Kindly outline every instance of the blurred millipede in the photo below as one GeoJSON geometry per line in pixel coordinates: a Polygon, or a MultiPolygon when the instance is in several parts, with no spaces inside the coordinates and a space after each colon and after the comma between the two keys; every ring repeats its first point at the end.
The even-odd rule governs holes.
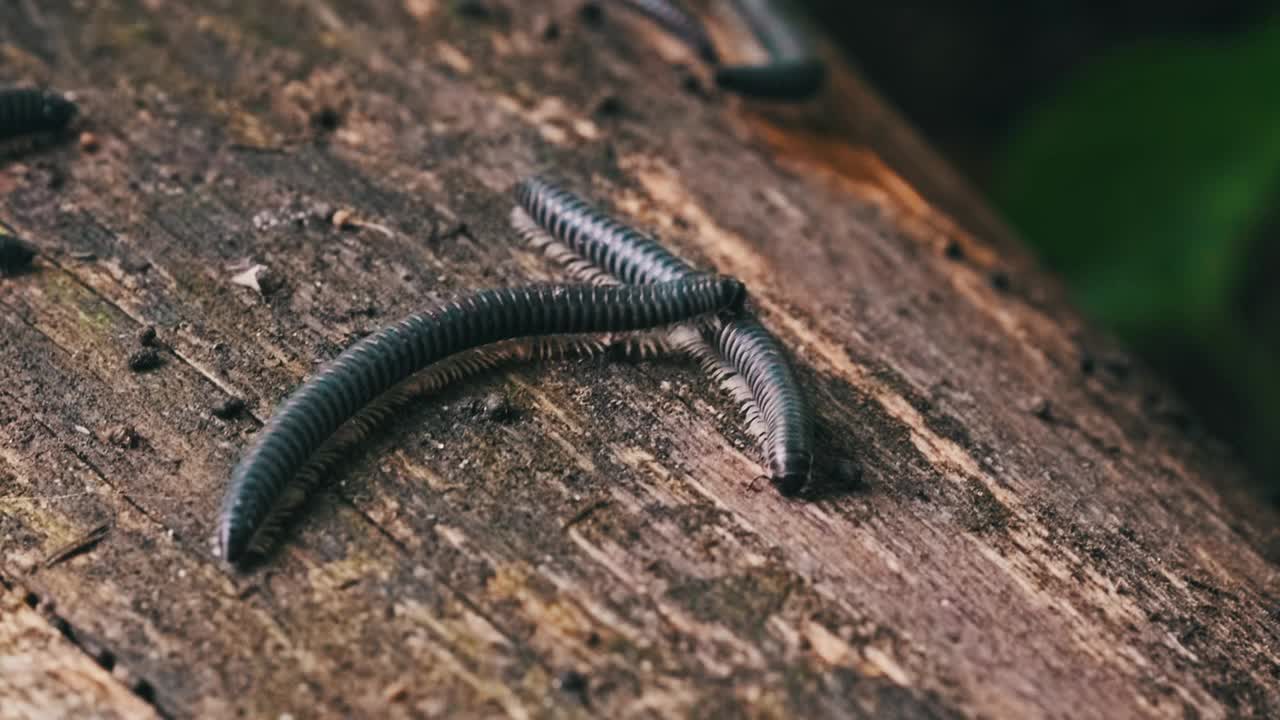
{"type": "Polygon", "coordinates": [[[51,92],[34,88],[12,88],[0,90],[0,139],[33,133],[57,131],[66,127],[76,113],[76,105],[61,95],[51,92]]]}
{"type": "Polygon", "coordinates": [[[12,230],[0,222],[0,275],[7,275],[21,271],[29,265],[35,254],[34,249],[12,232],[12,230]]]}
{"type": "Polygon", "coordinates": [[[792,101],[804,100],[815,94],[825,81],[826,66],[815,50],[807,33],[778,0],[736,0],[736,6],[756,38],[768,54],[769,62],[757,65],[722,65],[709,34],[698,19],[671,0],[619,0],[625,5],[651,19],[694,50],[707,62],[715,67],[715,81],[721,88],[758,99],[792,101]]]}
{"type": "MultiPolygon", "coordinates": [[[[480,291],[414,315],[361,340],[324,367],[281,405],[235,468],[219,514],[217,539],[223,558],[236,564],[261,547],[261,531],[269,535],[282,509],[298,501],[288,490],[313,459],[320,464],[333,458],[316,456],[341,427],[375,400],[419,370],[468,350],[521,337],[632,330],[654,327],[724,309],[738,310],[744,301],[746,289],[735,279],[710,275],[699,275],[672,282],[636,287],[601,287],[589,285],[541,285],[480,291]]],[[[497,356],[474,356],[436,367],[436,373],[427,376],[427,385],[434,387],[503,359],[499,348],[497,356]]],[[[363,426],[357,422],[353,433],[359,435],[363,426]]]]}
{"type": "Polygon", "coordinates": [[[694,16],[670,0],[619,0],[622,4],[649,18],[697,52],[706,62],[717,64],[719,60],[713,44],[702,23],[694,16]]]}
{"type": "MultiPolygon", "coordinates": [[[[813,460],[813,431],[811,410],[779,341],[754,319],[741,314],[699,334],[684,328],[672,333],[671,344],[693,355],[739,402],[750,430],[760,444],[772,482],[785,494],[797,493],[809,482],[813,460]]],[[[696,274],[695,270],[653,240],[616,221],[545,178],[535,176],[518,183],[515,193],[519,206],[513,213],[513,223],[524,239],[567,267],[577,278],[596,283],[607,282],[608,275],[630,284],[664,282],[696,274]]]]}
{"type": "Polygon", "coordinates": [[[722,66],[716,69],[716,82],[722,88],[756,98],[778,100],[803,100],[813,95],[821,88],[826,76],[826,65],[817,54],[810,39],[794,18],[789,18],[776,0],[736,0],[735,4],[770,57],[768,64],[722,66]]]}

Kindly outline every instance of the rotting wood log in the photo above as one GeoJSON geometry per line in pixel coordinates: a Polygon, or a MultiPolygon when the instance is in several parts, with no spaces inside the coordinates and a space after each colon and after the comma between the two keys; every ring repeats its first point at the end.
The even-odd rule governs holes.
{"type": "MultiPolygon", "coordinates": [[[[1080,318],[1058,286],[972,192],[835,56],[824,96],[800,107],[757,105],[714,91],[698,58],[655,28],[603,3],[491,1],[459,14],[442,0],[21,2],[0,7],[0,72],[6,81],[75,90],[90,142],[43,147],[0,168],[0,217],[41,251],[30,272],[0,280],[0,691],[0,718],[93,707],[106,716],[430,716],[1276,716],[1280,711],[1278,517],[1240,491],[1243,470],[1144,368],[1080,318]],[[546,170],[668,242],[682,257],[747,281],[763,321],[790,346],[818,412],[822,450],[861,464],[860,483],[830,483],[804,501],[750,489],[760,467],[728,400],[692,368],[675,362],[550,364],[495,373],[421,403],[354,455],[309,507],[279,553],[250,575],[227,570],[209,544],[218,505],[234,461],[277,401],[359,335],[460,290],[559,277],[554,267],[517,245],[506,220],[516,179],[546,170]],[[147,326],[158,367],[129,369],[147,326]],[[484,412],[493,395],[512,412],[484,412]]],[[[712,3],[698,3],[727,58],[751,57],[750,37],[712,3]]]]}
{"type": "Polygon", "coordinates": [[[133,683],[125,672],[113,677],[114,659],[106,649],[91,650],[85,645],[69,641],[63,634],[69,631],[56,615],[42,615],[38,609],[38,597],[20,592],[9,584],[0,584],[0,700],[0,717],[100,717],[145,718],[157,717],[155,710],[138,695],[148,693],[146,686],[133,683]]]}

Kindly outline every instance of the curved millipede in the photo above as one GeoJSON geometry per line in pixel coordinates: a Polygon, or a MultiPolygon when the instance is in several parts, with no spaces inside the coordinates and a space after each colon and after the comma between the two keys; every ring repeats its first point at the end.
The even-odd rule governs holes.
{"type": "Polygon", "coordinates": [[[805,100],[818,92],[825,80],[827,67],[815,50],[809,37],[785,8],[777,7],[777,0],[737,0],[736,5],[758,41],[769,55],[769,62],[761,65],[722,65],[709,34],[698,19],[671,0],[619,0],[622,4],[651,19],[694,50],[707,62],[715,67],[715,81],[720,88],[758,99],[789,101],[805,100]]]}
{"type": "Polygon", "coordinates": [[[622,4],[647,17],[662,27],[694,50],[708,63],[718,64],[718,56],[710,37],[702,23],[693,15],[670,0],[619,0],[622,4]]]}
{"type": "MultiPolygon", "coordinates": [[[[660,341],[635,333],[625,333],[618,337],[591,335],[560,335],[509,340],[455,354],[410,376],[364,407],[333,434],[295,476],[300,490],[317,484],[323,473],[352,447],[367,438],[375,427],[387,420],[407,404],[440,391],[447,386],[489,370],[518,363],[572,359],[587,359],[607,354],[618,357],[642,359],[655,355],[664,348],[658,346],[660,341]]],[[[279,508],[282,515],[297,503],[284,500],[279,508]]]]}
{"type": "Polygon", "coordinates": [[[32,133],[54,131],[60,130],[67,126],[76,113],[76,105],[61,95],[51,92],[34,88],[11,88],[0,90],[0,139],[32,133]]]}
{"type": "Polygon", "coordinates": [[[253,534],[246,552],[253,555],[265,555],[276,542],[292,512],[300,507],[314,488],[320,485],[324,476],[377,428],[414,401],[427,397],[464,378],[516,363],[576,358],[585,359],[608,353],[626,356],[644,357],[648,347],[632,348],[630,337],[617,342],[611,337],[567,335],[509,340],[455,354],[412,375],[362,408],[329,437],[285,486],[270,511],[253,534]]]}
{"type": "MultiPolygon", "coordinates": [[[[723,322],[719,327],[700,334],[686,331],[672,333],[673,344],[694,356],[738,401],[759,444],[773,481],[785,495],[800,491],[810,479],[813,460],[813,430],[811,410],[779,341],[755,320],[744,315],[723,322]]],[[[601,271],[630,284],[662,282],[689,276],[697,272],[652,239],[616,221],[545,178],[535,176],[518,183],[515,194],[519,207],[512,220],[520,234],[529,242],[591,282],[602,282],[601,271]]]]}
{"type": "Polygon", "coordinates": [[[762,99],[783,100],[803,100],[815,94],[822,86],[826,73],[825,64],[817,54],[810,39],[795,20],[791,19],[777,0],[736,0],[736,5],[757,38],[769,55],[770,61],[763,65],[744,65],[724,66],[717,68],[715,76],[718,87],[745,95],[762,99]]]}
{"type": "Polygon", "coordinates": [[[224,559],[236,564],[254,547],[254,538],[280,506],[289,484],[342,425],[379,396],[422,368],[463,351],[519,337],[642,329],[684,320],[721,309],[739,310],[746,296],[741,282],[721,276],[700,275],[673,282],[642,286],[543,285],[481,291],[414,315],[361,340],[329,363],[282,404],[235,468],[218,517],[217,541],[224,559]]]}
{"type": "MultiPolygon", "coordinates": [[[[799,392],[799,384],[793,369],[776,338],[754,317],[743,315],[728,322],[717,323],[711,344],[719,352],[712,352],[706,342],[677,344],[696,357],[708,373],[728,387],[741,404],[748,408],[748,428],[765,450],[765,459],[775,483],[787,494],[798,492],[809,479],[813,463],[812,447],[813,429],[811,412],[799,392]]],[[[683,331],[696,338],[696,334],[686,328],[678,328],[683,331]]]]}

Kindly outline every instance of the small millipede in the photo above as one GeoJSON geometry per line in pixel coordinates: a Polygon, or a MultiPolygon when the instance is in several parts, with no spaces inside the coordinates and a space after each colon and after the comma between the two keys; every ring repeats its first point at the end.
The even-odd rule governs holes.
{"type": "MultiPolygon", "coordinates": [[[[672,333],[669,344],[694,356],[735,398],[747,419],[749,429],[759,443],[773,483],[785,494],[797,493],[809,482],[813,461],[813,430],[811,409],[778,340],[754,319],[742,314],[699,333],[682,328],[672,333]]],[[[567,267],[576,278],[595,283],[609,282],[609,276],[630,284],[665,282],[696,274],[695,270],[653,240],[598,211],[576,195],[537,175],[518,182],[515,193],[518,205],[511,219],[519,234],[534,247],[567,267]]]]}
{"type": "Polygon", "coordinates": [[[777,0],[736,0],[735,4],[770,57],[768,64],[722,66],[716,69],[716,83],[722,88],[760,99],[783,100],[803,100],[813,95],[821,88],[826,76],[826,65],[817,54],[810,39],[794,19],[788,17],[777,0]]]}
{"type": "Polygon", "coordinates": [[[765,451],[765,460],[773,480],[785,494],[793,494],[803,489],[812,471],[813,424],[811,412],[802,395],[793,369],[775,337],[754,317],[742,315],[728,322],[717,322],[710,330],[714,335],[710,345],[688,327],[678,327],[674,332],[675,345],[694,356],[708,374],[725,386],[746,410],[748,429],[765,451]],[[681,341],[681,332],[688,338],[681,341]]]}
{"type": "MultiPolygon", "coordinates": [[[[745,288],[735,279],[711,275],[699,275],[672,282],[641,286],[541,285],[480,291],[416,314],[361,340],[334,359],[288,398],[268,422],[234,470],[218,519],[217,541],[222,555],[230,563],[241,563],[258,545],[259,530],[271,530],[270,522],[282,507],[297,501],[289,494],[290,484],[343,425],[373,401],[421,369],[465,351],[516,338],[575,333],[593,333],[636,330],[687,320],[719,310],[739,311],[745,299],[745,288]]],[[[441,368],[427,383],[445,382],[483,367],[488,360],[482,356],[441,368]]],[[[353,434],[362,432],[358,422],[353,434]]]]}
{"type": "Polygon", "coordinates": [[[649,18],[690,47],[706,62],[716,65],[719,61],[717,53],[707,31],[698,19],[671,0],[620,0],[621,4],[627,6],[636,12],[649,18]]]}
{"type": "Polygon", "coordinates": [[[0,222],[0,275],[6,275],[18,272],[26,268],[30,263],[35,254],[35,250],[15,234],[12,230],[0,222]]]}
{"type": "Polygon", "coordinates": [[[76,104],[59,94],[35,88],[11,88],[0,90],[0,139],[33,133],[58,131],[66,127],[77,112],[76,104]]]}
{"type": "Polygon", "coordinates": [[[809,37],[784,8],[776,7],[776,0],[737,0],[736,5],[758,41],[769,55],[769,62],[757,65],[722,65],[710,36],[698,19],[671,0],[619,0],[625,5],[651,19],[694,50],[707,62],[715,67],[715,82],[721,88],[747,96],[766,100],[797,101],[806,99],[817,93],[825,80],[826,66],[815,50],[809,37]]]}

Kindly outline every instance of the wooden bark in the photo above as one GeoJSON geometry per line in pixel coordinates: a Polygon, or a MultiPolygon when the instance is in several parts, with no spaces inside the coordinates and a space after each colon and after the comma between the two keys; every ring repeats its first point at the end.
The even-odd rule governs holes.
{"type": "MultiPolygon", "coordinates": [[[[97,151],[71,142],[7,161],[0,172],[0,217],[41,249],[32,271],[0,282],[0,717],[79,714],[77,707],[127,717],[319,716],[1214,717],[1280,714],[1276,514],[1238,493],[1242,469],[1144,369],[1084,322],[1011,234],[850,70],[837,63],[824,98],[794,109],[752,105],[711,91],[694,58],[651,27],[605,5],[601,22],[572,2],[488,2],[488,13],[454,13],[441,0],[125,1],[19,0],[0,7],[0,75],[77,91],[97,151]],[[352,456],[266,564],[246,576],[223,567],[209,544],[222,491],[238,452],[289,390],[358,335],[466,289],[560,277],[548,263],[518,246],[507,224],[511,184],[533,170],[550,170],[698,263],[746,280],[763,319],[792,349],[819,416],[823,453],[859,462],[861,481],[828,482],[802,501],[750,486],[761,470],[731,404],[691,366],[589,362],[517,368],[476,379],[416,406],[352,456]],[[155,326],[163,365],[146,373],[128,370],[144,327],[155,326]],[[246,263],[263,265],[262,292],[230,282],[246,263]],[[508,418],[484,413],[481,400],[494,394],[514,409],[508,418]],[[341,230],[323,218],[349,207],[362,224],[341,230]],[[249,404],[238,418],[214,414],[231,397],[249,404]]],[[[742,28],[703,5],[729,55],[750,52],[742,28]]]]}

